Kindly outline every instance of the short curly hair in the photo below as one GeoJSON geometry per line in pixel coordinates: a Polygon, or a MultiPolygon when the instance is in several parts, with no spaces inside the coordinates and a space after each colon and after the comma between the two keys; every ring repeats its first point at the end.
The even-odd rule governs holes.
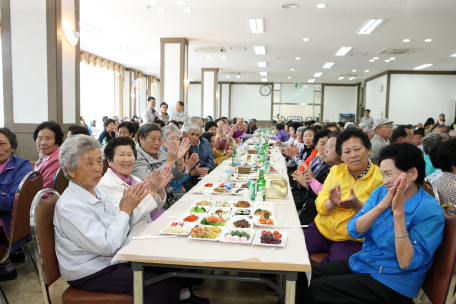
{"type": "Polygon", "coordinates": [[[337,138],[336,145],[336,153],[340,156],[342,156],[342,145],[343,143],[351,138],[355,137],[360,139],[363,145],[366,149],[370,150],[372,146],[370,141],[368,137],[362,130],[358,129],[346,129],[339,134],[337,138]]]}
{"type": "MultiPolygon", "coordinates": [[[[321,138],[328,137],[329,139],[329,135],[332,131],[328,129],[323,129],[317,132],[313,132],[315,133],[313,140],[314,145],[316,146],[321,138]]],[[[314,128],[313,127],[311,127],[306,130],[310,130],[314,128]]]]}
{"type": "Polygon", "coordinates": [[[63,141],[64,134],[62,130],[60,125],[54,121],[45,121],[38,125],[35,130],[33,134],[33,138],[35,142],[36,142],[39,132],[44,129],[48,129],[54,132],[55,136],[55,141],[56,145],[60,147],[62,145],[63,141]]]}
{"type": "Polygon", "coordinates": [[[446,134],[444,133],[431,133],[422,138],[423,151],[425,154],[429,154],[431,147],[440,142],[444,140],[446,140],[450,137],[446,134]]]}
{"type": "Polygon", "coordinates": [[[16,150],[18,145],[17,138],[16,134],[9,129],[10,128],[2,127],[4,128],[0,128],[0,133],[1,133],[7,137],[10,143],[12,149],[16,150]]]}
{"type": "Polygon", "coordinates": [[[120,146],[130,146],[134,154],[136,160],[137,154],[136,145],[133,139],[132,139],[128,137],[116,137],[109,141],[104,150],[104,154],[107,161],[113,161],[114,156],[116,148],[120,146]]]}
{"type": "Polygon", "coordinates": [[[451,138],[447,141],[439,143],[433,147],[432,147],[431,151],[430,156],[434,154],[434,151],[436,156],[436,160],[431,159],[432,162],[435,168],[439,168],[444,172],[453,172],[452,167],[456,167],[456,138],[451,138]]]}
{"type": "Polygon", "coordinates": [[[425,175],[426,177],[425,170],[426,164],[422,155],[422,151],[414,145],[407,143],[402,143],[390,145],[385,147],[380,154],[379,159],[379,166],[383,160],[389,159],[393,160],[396,168],[404,172],[406,172],[414,167],[418,172],[418,176],[415,182],[417,185],[421,185],[424,181],[425,175]]]}
{"type": "Polygon", "coordinates": [[[132,137],[134,137],[136,133],[136,129],[135,124],[130,122],[124,121],[117,126],[117,130],[120,131],[121,128],[124,127],[127,129],[130,134],[132,134],[132,137]]]}

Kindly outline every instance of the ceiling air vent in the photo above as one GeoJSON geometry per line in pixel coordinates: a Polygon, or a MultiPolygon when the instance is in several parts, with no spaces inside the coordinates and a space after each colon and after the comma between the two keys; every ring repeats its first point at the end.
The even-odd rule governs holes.
{"type": "Polygon", "coordinates": [[[340,74],[339,77],[358,77],[363,75],[363,73],[360,73],[352,72],[350,73],[340,74]]]}
{"type": "Polygon", "coordinates": [[[226,53],[226,51],[224,47],[193,47],[193,49],[195,52],[202,53],[226,53]]]}
{"type": "Polygon", "coordinates": [[[352,53],[348,56],[365,56],[369,53],[352,53]]]}
{"type": "Polygon", "coordinates": [[[380,51],[376,54],[383,55],[402,55],[411,54],[419,50],[417,49],[384,49],[380,51]]]}

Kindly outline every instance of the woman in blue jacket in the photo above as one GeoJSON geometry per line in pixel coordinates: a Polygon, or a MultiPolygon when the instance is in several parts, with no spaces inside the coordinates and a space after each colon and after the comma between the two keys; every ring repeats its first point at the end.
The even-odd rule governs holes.
{"type": "MultiPolygon", "coordinates": [[[[377,188],[370,196],[363,208],[352,218],[347,227],[349,234],[354,238],[365,238],[362,250],[349,258],[312,268],[312,278],[308,293],[306,285],[298,289],[296,303],[303,303],[305,298],[307,303],[410,303],[411,299],[417,297],[426,275],[432,264],[434,253],[441,243],[444,225],[444,214],[436,200],[419,186],[423,182],[425,175],[425,164],[420,150],[407,142],[386,147],[381,153],[379,161],[384,185],[377,188]]],[[[305,276],[300,277],[305,282],[305,276]]]]}
{"type": "MultiPolygon", "coordinates": [[[[13,154],[17,147],[17,135],[7,128],[0,128],[0,226],[0,244],[7,244],[7,236],[9,233],[12,211],[17,189],[20,183],[26,174],[32,171],[32,166],[28,160],[18,157],[13,154]]],[[[0,264],[0,281],[15,279],[18,274],[8,259],[4,264],[0,264]]],[[[25,238],[12,245],[12,250],[16,250],[24,244],[26,238],[25,238]]]]}

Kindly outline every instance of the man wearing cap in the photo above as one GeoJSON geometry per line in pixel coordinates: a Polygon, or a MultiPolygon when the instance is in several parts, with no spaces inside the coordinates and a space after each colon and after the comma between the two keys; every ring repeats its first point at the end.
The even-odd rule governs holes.
{"type": "Polygon", "coordinates": [[[181,101],[177,101],[175,108],[176,108],[176,112],[172,112],[170,120],[181,121],[185,123],[189,121],[189,116],[188,114],[184,112],[184,103],[181,101]]]}
{"type": "Polygon", "coordinates": [[[273,127],[275,128],[277,124],[277,122],[278,121],[274,120],[271,122],[273,127]]]}
{"type": "Polygon", "coordinates": [[[362,131],[366,132],[370,132],[372,131],[372,127],[374,124],[374,120],[371,116],[370,118],[370,112],[372,112],[368,109],[366,109],[365,112],[365,117],[363,117],[361,118],[360,123],[364,123],[365,125],[364,130],[362,131]]]}
{"type": "Polygon", "coordinates": [[[377,119],[373,125],[373,130],[374,136],[371,140],[372,145],[370,158],[373,163],[377,166],[380,154],[385,147],[389,144],[389,140],[392,134],[392,125],[393,121],[391,121],[384,117],[380,117],[382,118],[377,119]]]}
{"type": "Polygon", "coordinates": [[[148,99],[148,107],[144,110],[142,114],[143,122],[146,123],[150,123],[154,122],[155,118],[158,117],[158,114],[156,110],[154,109],[156,104],[156,101],[154,97],[150,96],[148,99]]]}
{"type": "Polygon", "coordinates": [[[99,135],[100,131],[97,127],[96,129],[96,122],[97,122],[96,118],[93,118],[90,122],[89,128],[88,129],[90,133],[91,134],[96,136],[99,135]]]}

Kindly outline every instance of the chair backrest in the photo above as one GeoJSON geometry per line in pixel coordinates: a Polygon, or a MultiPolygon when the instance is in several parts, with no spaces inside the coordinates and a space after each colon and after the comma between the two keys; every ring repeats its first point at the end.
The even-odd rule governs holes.
{"type": "Polygon", "coordinates": [[[62,195],[64,191],[65,191],[69,184],[69,180],[66,178],[62,169],[63,168],[59,168],[56,173],[53,179],[52,189],[53,189],[59,193],[61,195],[62,195]]]}
{"type": "Polygon", "coordinates": [[[432,184],[431,181],[426,178],[425,179],[425,180],[421,186],[425,191],[434,197],[438,200],[438,196],[436,196],[437,192],[435,192],[435,189],[432,184]]]}
{"type": "Polygon", "coordinates": [[[35,251],[40,277],[41,286],[45,303],[51,303],[49,291],[50,285],[60,278],[59,266],[55,251],[55,244],[53,218],[56,204],[60,196],[54,189],[44,189],[36,194],[30,212],[30,227],[32,231],[32,235],[36,245],[36,249],[35,251]],[[49,195],[46,199],[42,197],[47,195],[49,195]]]}
{"type": "Polygon", "coordinates": [[[442,243],[436,251],[434,255],[434,259],[433,264],[428,273],[422,288],[431,302],[434,304],[454,303],[455,299],[456,275],[453,275],[456,261],[456,217],[450,214],[446,208],[444,208],[445,224],[442,243]]]}
{"type": "Polygon", "coordinates": [[[102,176],[104,176],[104,175],[107,171],[109,167],[109,166],[106,159],[104,159],[103,162],[103,169],[102,176]]]}

